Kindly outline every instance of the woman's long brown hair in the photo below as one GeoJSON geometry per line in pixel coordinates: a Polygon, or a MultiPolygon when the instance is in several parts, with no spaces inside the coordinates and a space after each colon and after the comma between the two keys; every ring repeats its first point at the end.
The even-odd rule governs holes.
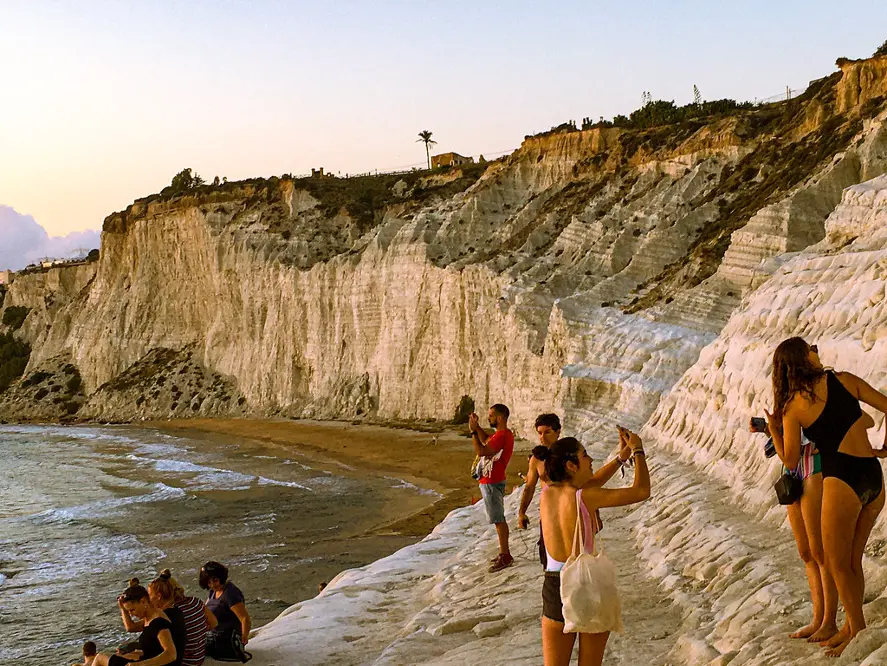
{"type": "Polygon", "coordinates": [[[825,369],[814,367],[809,358],[810,347],[801,337],[795,337],[784,340],[776,349],[773,356],[772,378],[774,411],[774,416],[781,421],[785,407],[794,396],[799,393],[806,396],[812,400],[816,400],[814,389],[817,380],[825,374],[825,369]]]}

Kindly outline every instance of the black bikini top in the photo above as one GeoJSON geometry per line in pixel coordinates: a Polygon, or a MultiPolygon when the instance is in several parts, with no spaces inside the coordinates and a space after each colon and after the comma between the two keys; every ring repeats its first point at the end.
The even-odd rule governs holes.
{"type": "Polygon", "coordinates": [[[809,440],[813,441],[822,454],[829,454],[838,452],[839,447],[847,433],[862,415],[862,411],[858,399],[848,391],[832,371],[826,373],[827,383],[827,390],[826,403],[819,417],[808,427],[802,430],[809,440]]]}

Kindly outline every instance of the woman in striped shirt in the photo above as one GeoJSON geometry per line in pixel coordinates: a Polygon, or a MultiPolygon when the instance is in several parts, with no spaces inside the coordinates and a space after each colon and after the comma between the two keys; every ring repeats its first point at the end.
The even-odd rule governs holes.
{"type": "Polygon", "coordinates": [[[183,587],[171,576],[171,572],[167,569],[160,573],[168,576],[175,593],[175,606],[181,611],[184,618],[185,630],[185,646],[181,666],[201,666],[204,662],[207,632],[213,629],[218,624],[215,616],[206,606],[202,600],[186,595],[183,587]]]}

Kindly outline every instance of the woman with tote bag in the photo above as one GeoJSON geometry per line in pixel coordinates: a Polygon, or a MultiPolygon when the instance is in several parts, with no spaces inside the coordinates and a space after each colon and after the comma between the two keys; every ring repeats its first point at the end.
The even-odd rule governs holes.
{"type": "Polygon", "coordinates": [[[600,543],[594,532],[591,517],[596,509],[627,505],[643,501],[650,496],[650,479],[641,439],[634,433],[619,427],[619,438],[630,446],[635,466],[634,485],[624,488],[608,489],[588,484],[593,479],[592,460],[576,438],[560,439],[542,454],[550,484],[544,488],[540,500],[540,517],[547,560],[543,592],[542,640],[544,666],[568,666],[575,641],[579,634],[579,666],[600,666],[610,631],[622,631],[621,611],[613,564],[602,552],[600,543]]]}

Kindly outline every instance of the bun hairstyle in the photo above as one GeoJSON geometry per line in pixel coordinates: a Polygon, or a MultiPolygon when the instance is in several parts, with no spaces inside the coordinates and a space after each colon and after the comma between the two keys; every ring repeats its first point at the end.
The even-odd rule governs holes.
{"type": "Polygon", "coordinates": [[[558,439],[550,448],[541,445],[534,448],[532,452],[533,456],[544,463],[546,473],[551,482],[556,483],[568,480],[571,476],[566,466],[567,461],[579,465],[579,452],[582,445],[578,440],[572,437],[558,439]]]}
{"type": "Polygon", "coordinates": [[[140,584],[140,580],[136,577],[134,577],[128,580],[128,587],[133,587],[141,585],[140,584]]]}
{"type": "Polygon", "coordinates": [[[172,575],[171,571],[168,569],[164,569],[159,573],[159,578],[168,580],[173,590],[173,598],[177,601],[183,599],[185,596],[185,592],[183,587],[172,575]]]}
{"type": "Polygon", "coordinates": [[[167,600],[174,600],[176,597],[176,585],[169,569],[164,569],[157,577],[149,583],[148,587],[162,599],[167,600]]]}
{"type": "Polygon", "coordinates": [[[121,594],[123,602],[136,602],[149,599],[149,594],[147,588],[137,584],[135,585],[131,585],[121,594]]]}
{"type": "Polygon", "coordinates": [[[199,584],[202,589],[209,589],[209,581],[214,578],[218,580],[221,585],[226,585],[228,578],[228,569],[221,563],[214,561],[209,561],[201,567],[199,574],[199,584]]]}

